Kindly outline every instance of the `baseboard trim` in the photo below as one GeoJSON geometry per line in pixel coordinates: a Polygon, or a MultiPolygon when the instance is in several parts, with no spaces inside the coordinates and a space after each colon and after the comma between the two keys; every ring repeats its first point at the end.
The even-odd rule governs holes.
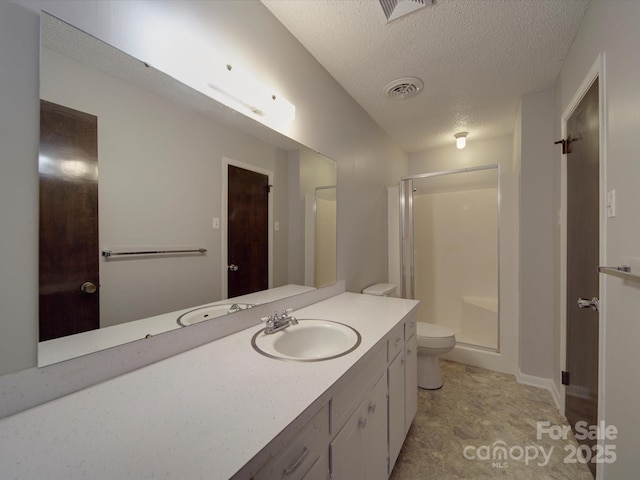
{"type": "Polygon", "coordinates": [[[561,405],[562,405],[560,392],[552,379],[525,374],[518,368],[516,375],[516,380],[520,383],[545,389],[549,391],[558,410],[563,414],[561,405]]]}

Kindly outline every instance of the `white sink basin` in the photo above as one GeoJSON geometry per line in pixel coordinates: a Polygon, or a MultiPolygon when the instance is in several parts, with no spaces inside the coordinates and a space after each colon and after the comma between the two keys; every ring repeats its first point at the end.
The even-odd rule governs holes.
{"type": "Polygon", "coordinates": [[[202,307],[192,310],[183,314],[178,317],[177,323],[182,326],[187,326],[207,320],[250,308],[254,306],[253,304],[239,303],[230,303],[226,304],[219,304],[202,307]]]}
{"type": "Polygon", "coordinates": [[[362,340],[359,332],[347,325],[332,321],[317,319],[299,319],[297,325],[292,325],[282,330],[268,335],[262,330],[258,331],[252,338],[252,345],[255,350],[264,355],[271,358],[299,361],[314,361],[327,360],[344,355],[356,349],[362,340]]]}

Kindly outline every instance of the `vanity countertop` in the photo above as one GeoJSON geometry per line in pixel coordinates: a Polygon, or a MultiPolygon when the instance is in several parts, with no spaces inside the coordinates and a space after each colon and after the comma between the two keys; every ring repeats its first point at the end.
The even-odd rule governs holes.
{"type": "Polygon", "coordinates": [[[135,479],[152,478],[193,479],[197,478],[224,479],[233,477],[258,454],[281,432],[302,419],[317,403],[318,399],[327,397],[336,382],[407,315],[417,308],[418,301],[344,293],[295,311],[297,318],[321,318],[338,321],[356,328],[363,338],[357,350],[339,358],[317,362],[291,362],[267,358],[254,351],[250,344],[251,336],[262,327],[255,326],[81,391],[0,420],[0,464],[3,478],[48,478],[135,479]]]}

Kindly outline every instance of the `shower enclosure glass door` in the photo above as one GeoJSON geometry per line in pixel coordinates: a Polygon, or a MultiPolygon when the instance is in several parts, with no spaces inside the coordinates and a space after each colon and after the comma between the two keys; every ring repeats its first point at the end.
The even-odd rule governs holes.
{"type": "Polygon", "coordinates": [[[402,292],[404,297],[422,300],[418,315],[419,321],[445,326],[455,331],[457,344],[497,352],[499,348],[499,210],[500,189],[498,164],[480,167],[411,176],[400,180],[400,196],[402,243],[402,292]]]}

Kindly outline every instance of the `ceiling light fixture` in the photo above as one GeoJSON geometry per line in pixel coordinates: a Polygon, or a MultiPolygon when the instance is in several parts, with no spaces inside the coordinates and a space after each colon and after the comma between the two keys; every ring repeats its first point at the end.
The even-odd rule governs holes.
{"type": "Polygon", "coordinates": [[[460,132],[455,134],[454,135],[454,136],[456,140],[456,147],[459,149],[464,149],[466,145],[466,137],[468,134],[468,132],[460,132]]]}

